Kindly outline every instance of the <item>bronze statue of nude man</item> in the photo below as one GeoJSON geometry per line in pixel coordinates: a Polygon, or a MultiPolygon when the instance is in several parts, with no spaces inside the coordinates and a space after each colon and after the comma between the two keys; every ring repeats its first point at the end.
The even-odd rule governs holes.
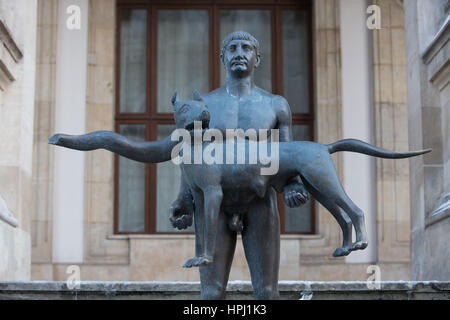
{"type": "MultiPolygon", "coordinates": [[[[225,129],[232,129],[279,129],[279,141],[291,141],[291,113],[288,103],[283,97],[266,92],[254,84],[254,69],[260,65],[259,42],[247,32],[237,31],[230,34],[224,39],[220,57],[226,72],[226,82],[224,86],[202,96],[211,115],[209,127],[221,130],[225,137],[225,129]]],[[[278,299],[278,280],[280,241],[280,227],[275,191],[271,188],[264,198],[256,198],[248,208],[232,208],[244,211],[242,237],[246,257],[250,270],[255,299],[278,299]]],[[[216,241],[217,247],[212,264],[200,265],[201,291],[201,299],[220,299],[224,296],[236,244],[237,233],[227,226],[227,215],[221,213],[216,241]]],[[[184,229],[192,223],[192,202],[189,189],[183,181],[180,189],[179,196],[172,206],[170,219],[175,228],[184,229]]],[[[309,196],[297,176],[285,189],[285,203],[291,207],[299,206],[307,201],[309,196]]],[[[194,193],[195,208],[202,208],[202,196],[194,193]]],[[[195,221],[200,221],[195,214],[195,221]]]]}
{"type": "MultiPolygon", "coordinates": [[[[223,131],[224,135],[226,129],[259,130],[279,129],[279,142],[291,141],[291,113],[289,105],[283,97],[266,92],[254,84],[254,70],[260,65],[259,42],[247,32],[237,31],[228,35],[224,40],[220,58],[227,73],[225,86],[206,94],[201,97],[208,107],[210,118],[209,127],[223,131]]],[[[233,207],[232,212],[242,211],[243,228],[241,232],[246,258],[249,266],[255,299],[275,299],[279,298],[278,283],[280,248],[280,232],[279,217],[274,189],[270,188],[263,198],[256,197],[249,205],[233,207]]],[[[172,141],[170,136],[160,141],[134,142],[112,131],[98,131],[78,136],[55,134],[49,139],[49,143],[68,148],[85,151],[100,149],[105,149],[136,161],[151,163],[157,163],[170,160],[172,149],[179,141],[172,141]]],[[[220,214],[213,263],[199,266],[201,285],[201,299],[223,299],[236,246],[237,230],[228,225],[227,214],[220,214]]],[[[170,219],[175,228],[184,229],[191,225],[195,205],[196,226],[201,223],[199,211],[202,207],[203,196],[190,191],[183,179],[177,200],[171,206],[170,219]]],[[[295,177],[284,189],[284,201],[290,207],[300,206],[310,198],[299,177],[295,177]]],[[[199,238],[203,232],[196,232],[196,251],[200,242],[199,238]]]]}

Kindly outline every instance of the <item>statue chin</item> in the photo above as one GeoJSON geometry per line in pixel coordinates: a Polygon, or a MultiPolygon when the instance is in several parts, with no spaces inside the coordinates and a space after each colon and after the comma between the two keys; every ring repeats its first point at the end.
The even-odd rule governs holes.
{"type": "Polygon", "coordinates": [[[248,76],[249,74],[248,67],[245,65],[232,65],[230,69],[232,74],[236,76],[241,77],[248,76]]]}

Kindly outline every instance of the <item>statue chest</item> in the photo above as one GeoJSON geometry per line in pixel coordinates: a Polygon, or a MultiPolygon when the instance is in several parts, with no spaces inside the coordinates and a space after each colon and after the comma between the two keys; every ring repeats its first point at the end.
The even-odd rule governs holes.
{"type": "Polygon", "coordinates": [[[270,101],[265,101],[262,99],[258,101],[250,101],[246,100],[240,101],[227,101],[222,104],[208,107],[211,114],[210,128],[215,128],[223,131],[226,129],[244,129],[242,130],[254,129],[258,131],[260,129],[274,129],[277,124],[277,117],[271,105],[270,101]]]}

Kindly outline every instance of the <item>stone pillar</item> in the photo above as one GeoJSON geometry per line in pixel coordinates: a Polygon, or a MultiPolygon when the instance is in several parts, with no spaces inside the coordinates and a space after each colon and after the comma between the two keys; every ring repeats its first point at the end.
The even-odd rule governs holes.
{"type": "MultiPolygon", "coordinates": [[[[342,118],[343,124],[342,128],[343,138],[355,138],[373,144],[373,97],[372,76],[373,70],[371,34],[366,25],[366,10],[368,5],[366,0],[340,0],[340,7],[342,79],[342,118]]],[[[364,251],[354,252],[346,258],[347,262],[369,263],[376,261],[376,229],[374,200],[375,196],[374,179],[374,159],[361,154],[349,153],[343,153],[344,174],[343,181],[344,188],[351,199],[364,213],[369,245],[364,251]]]]}
{"type": "Polygon", "coordinates": [[[56,69],[57,36],[58,14],[58,0],[38,0],[36,63],[36,72],[39,76],[40,81],[36,83],[34,143],[33,148],[33,166],[32,223],[31,231],[32,243],[32,264],[31,275],[32,279],[47,280],[53,280],[52,253],[53,197],[53,163],[55,147],[48,144],[47,140],[54,132],[56,69]]]}
{"type": "MultiPolygon", "coordinates": [[[[84,258],[87,263],[128,266],[129,262],[129,241],[125,239],[109,239],[113,232],[114,216],[114,154],[105,150],[86,153],[86,173],[84,183],[86,193],[86,203],[84,235],[85,239],[85,249],[84,258]]],[[[116,25],[115,20],[116,4],[114,0],[89,0],[89,28],[88,51],[87,86],[86,107],[86,132],[101,130],[109,130],[114,131],[114,118],[115,106],[114,101],[115,85],[114,81],[115,67],[115,45],[116,25]]],[[[118,279],[128,279],[128,272],[121,268],[115,272],[118,279]]],[[[82,270],[86,274],[91,272],[82,270]]]]}
{"type": "Polygon", "coordinates": [[[30,263],[31,255],[30,250],[31,184],[33,128],[35,72],[36,18],[37,0],[5,0],[0,2],[0,118],[2,122],[0,126],[0,250],[0,280],[30,280],[30,263]]]}
{"type": "MultiPolygon", "coordinates": [[[[381,29],[373,29],[374,85],[374,102],[375,144],[383,148],[400,152],[409,150],[408,139],[407,97],[406,88],[405,36],[403,4],[394,0],[376,0],[371,3],[380,7],[381,29]]],[[[378,261],[381,267],[382,279],[386,280],[385,275],[388,271],[395,274],[396,279],[409,280],[410,215],[409,182],[409,159],[403,159],[394,160],[388,159],[376,159],[376,207],[377,227],[378,261]]]]}
{"type": "MultiPolygon", "coordinates": [[[[87,65],[88,15],[88,0],[63,0],[59,2],[58,27],[58,39],[56,69],[56,89],[55,132],[61,132],[69,134],[85,134],[86,73],[87,65]],[[75,23],[75,29],[69,28],[67,24],[73,14],[76,22],[77,14],[81,21],[78,29],[75,23]],[[73,11],[68,10],[69,6],[75,7],[73,11]]],[[[62,148],[55,148],[54,161],[53,218],[53,262],[62,263],[81,263],[83,259],[84,182],[84,153],[62,148]]]]}

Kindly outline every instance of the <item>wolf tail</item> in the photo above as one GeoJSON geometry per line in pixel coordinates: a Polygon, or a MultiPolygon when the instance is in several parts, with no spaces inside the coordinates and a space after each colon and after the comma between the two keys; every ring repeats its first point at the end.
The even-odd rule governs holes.
{"type": "Polygon", "coordinates": [[[344,139],[328,145],[326,145],[330,154],[337,152],[343,151],[347,151],[359,153],[381,158],[394,159],[399,159],[412,157],[425,154],[431,152],[433,149],[428,149],[416,151],[402,152],[395,152],[383,149],[364,142],[360,140],[354,139],[344,139]]]}

